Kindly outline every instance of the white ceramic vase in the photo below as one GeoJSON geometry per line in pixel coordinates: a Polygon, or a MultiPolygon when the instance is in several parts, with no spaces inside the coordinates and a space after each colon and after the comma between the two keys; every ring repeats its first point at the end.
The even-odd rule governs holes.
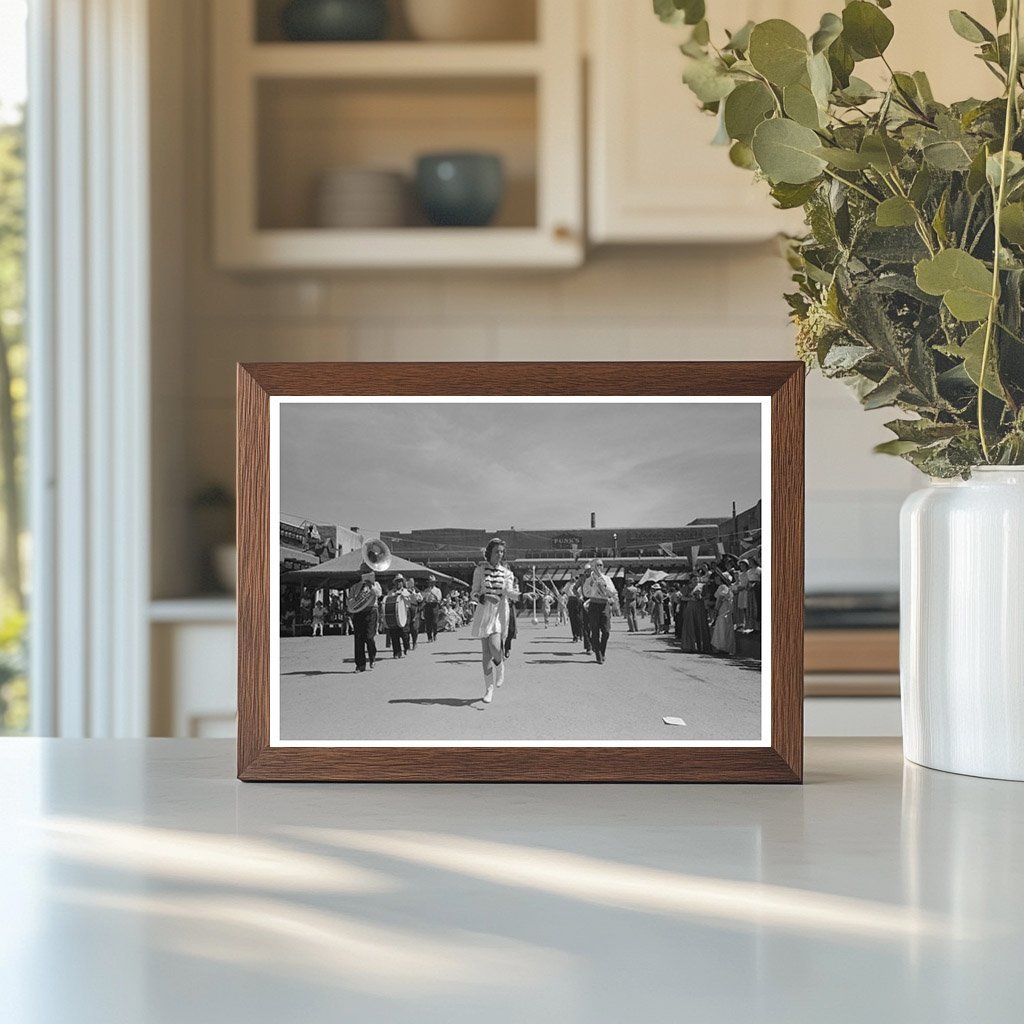
{"type": "Polygon", "coordinates": [[[970,480],[937,481],[908,497],[901,512],[901,606],[900,651],[904,753],[910,761],[932,768],[968,775],[1024,781],[1024,467],[977,467],[970,480]]]}

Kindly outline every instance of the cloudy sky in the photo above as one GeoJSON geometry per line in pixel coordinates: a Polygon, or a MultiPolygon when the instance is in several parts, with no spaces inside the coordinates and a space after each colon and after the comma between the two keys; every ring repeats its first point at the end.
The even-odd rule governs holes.
{"type": "Polygon", "coordinates": [[[325,523],[389,531],[451,527],[487,529],[585,528],[593,509],[599,527],[674,526],[701,516],[729,516],[733,500],[741,511],[760,498],[760,406],[748,404],[542,404],[282,403],[281,408],[281,512],[325,523]]]}

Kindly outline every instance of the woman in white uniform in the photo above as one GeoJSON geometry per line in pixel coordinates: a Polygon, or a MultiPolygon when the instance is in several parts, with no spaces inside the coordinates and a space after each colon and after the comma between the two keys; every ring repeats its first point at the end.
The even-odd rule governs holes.
{"type": "Polygon", "coordinates": [[[485,560],[475,568],[471,588],[471,595],[478,603],[472,622],[472,635],[480,639],[485,687],[484,702],[489,703],[493,700],[494,690],[504,682],[504,644],[509,624],[509,602],[519,596],[514,575],[507,567],[501,564],[505,554],[505,543],[499,538],[492,538],[485,549],[485,560]]]}

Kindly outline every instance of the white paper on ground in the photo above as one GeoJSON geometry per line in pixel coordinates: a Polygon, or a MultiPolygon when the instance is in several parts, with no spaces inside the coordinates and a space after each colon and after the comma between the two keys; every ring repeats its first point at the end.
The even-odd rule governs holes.
{"type": "Polygon", "coordinates": [[[679,717],[665,716],[663,718],[663,722],[668,725],[679,726],[686,726],[685,721],[679,717]]]}

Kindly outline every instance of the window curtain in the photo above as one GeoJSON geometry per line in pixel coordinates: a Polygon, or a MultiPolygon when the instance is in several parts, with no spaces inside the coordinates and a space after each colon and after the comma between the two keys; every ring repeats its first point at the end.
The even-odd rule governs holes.
{"type": "Polygon", "coordinates": [[[148,644],[149,252],[147,3],[143,0],[32,0],[30,7],[28,144],[29,202],[28,326],[30,351],[30,471],[32,554],[30,613],[30,683],[35,734],[77,737],[145,736],[148,723],[148,644]]]}

